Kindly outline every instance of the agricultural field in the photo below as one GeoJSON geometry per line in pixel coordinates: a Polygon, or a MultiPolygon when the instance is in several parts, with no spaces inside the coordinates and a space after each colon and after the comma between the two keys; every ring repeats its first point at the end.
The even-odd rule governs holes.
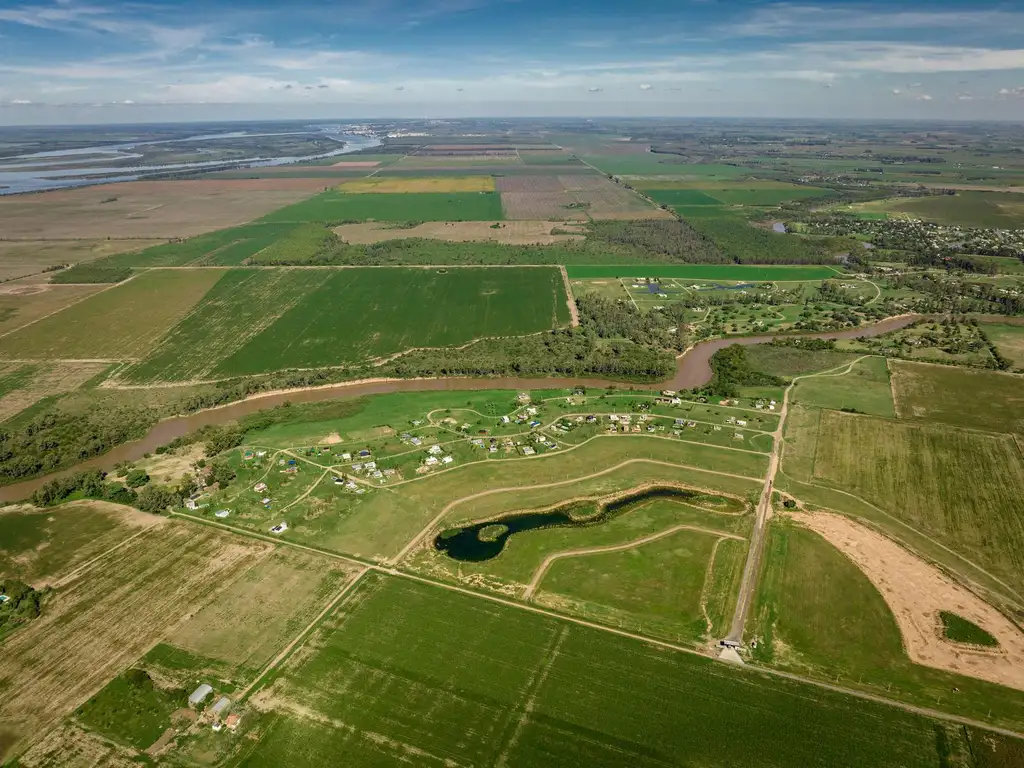
{"type": "Polygon", "coordinates": [[[0,286],[0,338],[20,328],[40,320],[69,306],[83,300],[107,287],[102,285],[23,285],[15,283],[0,286]]]}
{"type": "Polygon", "coordinates": [[[189,237],[214,230],[241,225],[277,209],[310,197],[329,185],[320,180],[286,179],[257,180],[145,181],[122,183],[115,187],[101,186],[45,192],[40,194],[0,196],[0,237],[47,240],[124,238],[161,239],[189,237]]]}
{"type": "Polygon", "coordinates": [[[626,189],[601,176],[593,175],[545,175],[541,176],[517,176],[501,177],[496,180],[496,187],[500,194],[507,219],[546,219],[605,220],[667,218],[667,214],[626,189]]]}
{"type": "Polygon", "coordinates": [[[821,417],[813,469],[815,481],[852,493],[919,531],[923,531],[1019,589],[1024,585],[1020,577],[1024,556],[1024,530],[1019,514],[1019,499],[1024,491],[1024,462],[1013,436],[980,433],[940,425],[914,424],[823,410],[821,417]],[[865,460],[864,446],[871,446],[871,460],[865,460]]]}
{"type": "Polygon", "coordinates": [[[110,366],[106,363],[74,362],[57,362],[53,363],[0,365],[0,422],[7,420],[43,399],[73,391],[107,371],[110,366]]]}
{"type": "Polygon", "coordinates": [[[314,222],[337,223],[365,221],[418,222],[425,221],[490,221],[503,219],[500,197],[494,192],[461,192],[445,193],[437,192],[370,194],[347,194],[330,190],[299,204],[285,207],[263,217],[260,221],[267,223],[295,223],[314,222]]]}
{"type": "Polygon", "coordinates": [[[61,312],[47,316],[0,339],[0,358],[36,360],[121,360],[144,356],[158,339],[188,312],[224,274],[221,270],[170,270],[148,272],[86,299],[61,312]]]}
{"type": "Polygon", "coordinates": [[[351,761],[379,764],[413,753],[421,765],[443,765],[445,760],[469,764],[550,765],[584,761],[589,764],[680,765],[698,759],[702,765],[798,765],[823,760],[823,749],[852,766],[928,766],[936,762],[935,728],[919,716],[885,710],[822,690],[717,665],[696,657],[654,649],[637,642],[430,587],[373,576],[322,625],[310,642],[313,652],[293,655],[254,700],[268,713],[231,754],[231,763],[248,766],[278,765],[284,758],[315,766],[343,749],[351,761]],[[744,727],[755,705],[763,726],[741,740],[724,736],[744,727]],[[826,744],[810,735],[824,730],[834,735],[826,744]],[[457,656],[446,652],[453,642],[464,651],[457,656]]]}
{"type": "Polygon", "coordinates": [[[1000,323],[985,323],[980,327],[1004,357],[1011,361],[1015,369],[1024,369],[1024,325],[1020,324],[1000,323]]]}
{"type": "Polygon", "coordinates": [[[808,407],[857,412],[880,417],[892,418],[896,416],[887,359],[879,357],[867,357],[857,361],[848,372],[839,376],[815,377],[804,379],[797,383],[792,391],[791,398],[792,403],[808,407]]]}
{"type": "Polygon", "coordinates": [[[495,188],[494,178],[487,176],[472,176],[460,177],[454,176],[409,178],[377,177],[348,181],[337,187],[337,191],[350,194],[359,193],[456,193],[493,192],[495,188]]]}
{"type": "Polygon", "coordinates": [[[43,614],[6,640],[0,664],[0,676],[5,682],[5,694],[0,705],[4,737],[1,741],[7,750],[41,735],[154,644],[161,634],[211,599],[233,571],[267,555],[269,545],[251,542],[190,525],[164,521],[103,558],[102,566],[84,570],[48,603],[43,614]]]}
{"type": "Polygon", "coordinates": [[[745,350],[748,361],[754,369],[777,376],[789,378],[827,371],[850,363],[858,359],[857,355],[829,350],[812,350],[768,344],[754,344],[745,350]]]}
{"type": "Polygon", "coordinates": [[[588,265],[571,265],[566,268],[571,279],[597,279],[635,277],[641,275],[648,277],[708,280],[743,281],[812,281],[833,278],[841,274],[831,267],[821,266],[763,266],[730,264],[714,265],[710,264],[650,265],[646,266],[625,264],[620,266],[588,265]]]}
{"type": "Polygon", "coordinates": [[[381,223],[347,224],[334,228],[334,232],[347,244],[366,245],[402,238],[418,238],[442,240],[452,242],[475,242],[486,241],[517,245],[546,245],[583,239],[587,233],[581,224],[573,222],[562,222],[517,220],[498,222],[429,222],[406,228],[397,228],[381,223]]]}
{"type": "Polygon", "coordinates": [[[900,418],[935,422],[975,429],[1024,434],[1024,390],[1020,376],[1001,373],[893,360],[890,364],[896,413],[900,418]]]}
{"type": "Polygon", "coordinates": [[[737,181],[733,183],[701,184],[693,182],[680,182],[678,187],[670,186],[671,182],[651,182],[649,187],[644,181],[636,181],[635,186],[657,203],[674,208],[678,206],[773,206],[792,200],[830,195],[830,190],[799,185],[788,185],[776,182],[755,182],[737,181]]]}
{"type": "Polygon", "coordinates": [[[1014,229],[1024,227],[1024,196],[1015,193],[988,191],[960,191],[953,195],[940,195],[910,198],[896,198],[857,204],[848,208],[856,213],[883,213],[893,215],[904,215],[940,224],[968,227],[1014,229]]]}
{"type": "Polygon", "coordinates": [[[117,253],[138,251],[156,244],[161,241],[148,239],[118,239],[114,240],[49,241],[45,240],[33,241],[0,241],[0,281],[9,281],[25,276],[41,274],[44,269],[58,265],[84,263],[117,253]]]}

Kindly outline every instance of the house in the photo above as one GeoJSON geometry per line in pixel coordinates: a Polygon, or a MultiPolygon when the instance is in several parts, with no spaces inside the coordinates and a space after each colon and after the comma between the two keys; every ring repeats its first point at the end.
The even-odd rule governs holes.
{"type": "Polygon", "coordinates": [[[677,392],[673,390],[664,390],[660,393],[665,397],[671,398],[677,396],[677,392]]]}
{"type": "Polygon", "coordinates": [[[333,481],[335,485],[342,485],[344,484],[344,480],[342,477],[334,476],[333,481]]]}
{"type": "Polygon", "coordinates": [[[225,719],[224,723],[227,728],[232,731],[236,730],[240,722],[240,715],[232,713],[225,719]]]}
{"type": "Polygon", "coordinates": [[[374,471],[377,469],[377,465],[375,461],[369,461],[364,466],[367,471],[374,471]]]}
{"type": "Polygon", "coordinates": [[[232,511],[229,509],[222,509],[215,512],[215,517],[223,519],[228,517],[232,511]]]}
{"type": "Polygon", "coordinates": [[[422,440],[420,438],[416,437],[412,437],[410,441],[412,445],[416,446],[420,446],[422,444],[422,440]]]}
{"type": "Polygon", "coordinates": [[[230,707],[231,703],[230,699],[226,697],[220,697],[210,709],[211,714],[215,717],[218,717],[230,707]]]}
{"type": "Polygon", "coordinates": [[[522,447],[522,454],[525,456],[530,456],[535,454],[536,452],[533,447],[527,446],[522,447]]]}
{"type": "Polygon", "coordinates": [[[352,457],[351,453],[346,452],[341,455],[342,460],[345,461],[349,461],[353,458],[352,457]]]}
{"type": "Polygon", "coordinates": [[[428,447],[428,453],[434,455],[441,454],[443,450],[440,445],[435,444],[428,447]]]}
{"type": "Polygon", "coordinates": [[[262,458],[266,456],[267,452],[268,451],[262,450],[256,452],[256,454],[255,454],[257,458],[262,458]]]}
{"type": "Polygon", "coordinates": [[[254,491],[258,493],[262,493],[268,489],[268,487],[265,482],[261,482],[254,486],[254,491]]]}
{"type": "Polygon", "coordinates": [[[185,507],[190,510],[197,510],[208,505],[205,504],[201,504],[200,501],[203,495],[199,493],[195,493],[185,501],[185,507]]]}
{"type": "Polygon", "coordinates": [[[454,462],[454,458],[452,456],[448,455],[449,456],[444,456],[441,460],[443,464],[450,464],[454,462]]]}
{"type": "Polygon", "coordinates": [[[371,456],[371,451],[365,449],[358,451],[358,457],[361,458],[366,458],[370,456],[371,456]]]}
{"type": "Polygon", "coordinates": [[[507,415],[503,415],[505,416],[502,416],[501,420],[503,424],[508,424],[511,422],[511,418],[507,415]]]}
{"type": "Polygon", "coordinates": [[[198,686],[188,698],[189,705],[194,707],[202,703],[213,691],[212,687],[208,684],[205,683],[198,686]]]}
{"type": "Polygon", "coordinates": [[[425,464],[428,466],[433,466],[438,464],[440,462],[436,456],[428,456],[425,460],[425,464]]]}
{"type": "Polygon", "coordinates": [[[270,532],[275,534],[284,532],[284,531],[288,530],[288,526],[286,522],[281,522],[281,523],[271,528],[270,532]]]}
{"type": "Polygon", "coordinates": [[[262,505],[268,505],[271,503],[272,499],[270,497],[266,497],[261,500],[262,505]]]}

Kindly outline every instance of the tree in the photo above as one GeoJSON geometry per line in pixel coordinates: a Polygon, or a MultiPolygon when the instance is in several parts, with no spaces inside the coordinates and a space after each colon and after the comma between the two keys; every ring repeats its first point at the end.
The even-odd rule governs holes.
{"type": "Polygon", "coordinates": [[[235,479],[236,475],[235,471],[225,462],[221,461],[212,462],[210,476],[211,482],[219,484],[222,489],[228,486],[231,481],[235,479]]]}
{"type": "Polygon", "coordinates": [[[148,485],[140,491],[136,500],[136,507],[142,511],[154,514],[164,513],[167,509],[178,501],[177,497],[166,487],[154,485],[148,485]]]}
{"type": "Polygon", "coordinates": [[[135,468],[128,471],[126,478],[126,485],[130,488],[138,488],[148,483],[150,479],[148,474],[144,470],[135,468]]]}

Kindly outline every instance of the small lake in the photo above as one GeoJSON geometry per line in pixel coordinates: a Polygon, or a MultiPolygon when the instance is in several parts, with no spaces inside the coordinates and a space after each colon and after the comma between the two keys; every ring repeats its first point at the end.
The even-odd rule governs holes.
{"type": "Polygon", "coordinates": [[[482,562],[495,558],[503,551],[508,540],[514,535],[553,527],[570,528],[587,527],[602,524],[648,500],[663,499],[691,500],[699,496],[699,492],[670,487],[654,487],[626,495],[597,506],[596,512],[592,502],[571,502],[559,507],[536,512],[514,513],[463,527],[445,530],[434,539],[434,548],[454,559],[464,562],[482,562]]]}

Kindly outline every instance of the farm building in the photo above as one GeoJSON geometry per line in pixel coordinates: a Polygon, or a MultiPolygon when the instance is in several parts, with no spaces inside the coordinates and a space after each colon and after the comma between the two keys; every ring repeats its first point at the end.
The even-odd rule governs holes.
{"type": "Polygon", "coordinates": [[[260,493],[266,491],[268,487],[265,482],[260,482],[254,486],[254,492],[260,493]]]}
{"type": "Polygon", "coordinates": [[[208,684],[205,683],[198,686],[188,698],[188,702],[190,706],[196,706],[204,701],[213,691],[212,687],[208,684]]]}
{"type": "Polygon", "coordinates": [[[210,709],[213,716],[218,717],[230,707],[231,703],[230,699],[226,697],[220,697],[210,709]]]}
{"type": "Polygon", "coordinates": [[[223,518],[227,518],[230,514],[231,510],[227,509],[222,509],[215,512],[215,517],[223,519],[223,518]]]}
{"type": "Polygon", "coordinates": [[[240,715],[235,713],[229,715],[225,720],[225,724],[228,729],[233,731],[236,730],[240,722],[240,715]]]}

